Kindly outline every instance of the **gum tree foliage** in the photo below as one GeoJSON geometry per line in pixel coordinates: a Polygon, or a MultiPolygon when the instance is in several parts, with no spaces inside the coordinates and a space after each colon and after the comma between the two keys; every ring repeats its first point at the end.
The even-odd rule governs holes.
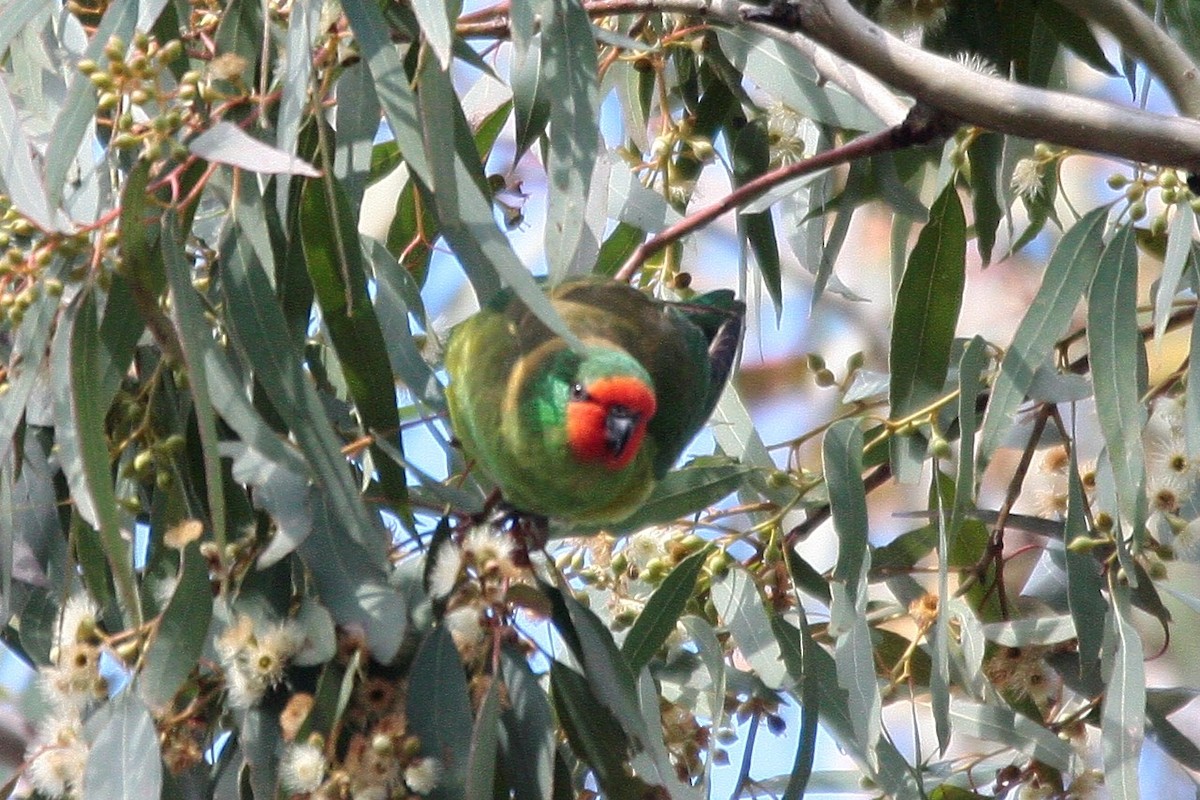
{"type": "Polygon", "coordinates": [[[1147,662],[1200,600],[1170,579],[1200,557],[1195,453],[1200,452],[1200,380],[1187,360],[1148,371],[1163,336],[1196,340],[1195,212],[1200,154],[1196,4],[1169,0],[1144,10],[1130,0],[809,1],[771,7],[691,0],[519,0],[464,10],[453,1],[7,0],[0,8],[0,181],[4,188],[0,282],[0,517],[4,643],[39,672],[26,745],[5,788],[46,797],[700,797],[733,794],[795,798],[816,790],[902,797],[1138,797],[1140,751],[1148,739],[1183,770],[1200,770],[1196,739],[1177,718],[1196,690],[1147,679],[1147,662]],[[784,315],[810,313],[781,299],[785,263],[809,269],[815,304],[844,287],[833,270],[853,216],[873,212],[891,223],[894,270],[890,350],[852,361],[841,376],[812,357],[815,379],[841,400],[826,422],[768,449],[734,387],[717,410],[716,453],[681,466],[620,531],[554,530],[549,557],[513,552],[514,535],[481,517],[489,489],[468,472],[446,434],[439,355],[445,334],[426,318],[422,289],[458,262],[480,302],[507,284],[548,324],[559,324],[508,238],[523,213],[509,171],[519,157],[545,175],[544,261],[551,281],[582,271],[632,280],[660,297],[687,297],[686,241],[717,216],[733,213],[746,271],[784,315]],[[997,263],[1037,242],[1054,244],[1037,262],[1041,283],[1010,341],[990,341],[958,327],[967,258],[997,263]],[[1113,202],[1095,208],[1063,196],[1061,170],[1089,152],[1106,157],[1113,202]],[[870,534],[867,514],[897,481],[920,488],[903,533],[886,544],[870,534]],[[389,173],[402,185],[385,239],[358,234],[365,189],[389,173]],[[404,457],[422,427],[442,443],[452,479],[429,477],[404,457]],[[1088,72],[1125,77],[1132,101],[1091,100],[1067,79],[1088,72]],[[814,566],[793,545],[813,535],[835,543],[836,562],[814,566]],[[817,732],[833,738],[849,760],[813,766],[817,732]],[[1179,115],[1140,111],[1148,86],[1162,86],[1179,115]],[[1017,550],[1037,553],[1036,581],[1005,567],[1017,550]],[[481,100],[464,88],[483,73],[505,87],[481,100]],[[768,736],[785,743],[786,757],[749,761],[768,736]],[[697,200],[696,179],[714,175],[731,189],[697,200]],[[979,500],[985,477],[1003,489],[979,500]]]}

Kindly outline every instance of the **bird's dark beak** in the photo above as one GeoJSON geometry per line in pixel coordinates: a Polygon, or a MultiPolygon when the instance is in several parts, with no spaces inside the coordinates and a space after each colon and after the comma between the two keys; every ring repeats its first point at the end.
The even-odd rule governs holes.
{"type": "Polygon", "coordinates": [[[640,414],[624,406],[617,405],[609,408],[605,421],[605,441],[608,452],[615,458],[619,458],[627,447],[640,419],[640,414]]]}

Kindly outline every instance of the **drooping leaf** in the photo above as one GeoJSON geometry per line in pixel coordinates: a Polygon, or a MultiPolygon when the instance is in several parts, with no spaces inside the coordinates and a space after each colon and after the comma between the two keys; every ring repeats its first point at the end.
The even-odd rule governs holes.
{"type": "Polygon", "coordinates": [[[409,729],[421,739],[421,754],[438,758],[444,771],[437,789],[437,797],[462,796],[468,775],[469,751],[463,744],[472,741],[472,715],[466,679],[458,652],[448,629],[438,625],[427,635],[418,651],[410,672],[408,699],[409,729]]]}
{"type": "MultiPolygon", "coordinates": [[[[930,209],[930,220],[922,229],[910,255],[897,293],[892,322],[892,338],[889,358],[891,375],[890,400],[892,419],[902,419],[926,406],[942,392],[949,366],[952,345],[961,305],[965,276],[966,221],[955,187],[950,181],[930,209]]],[[[924,443],[912,435],[892,437],[892,468],[903,481],[915,474],[914,467],[919,463],[924,443]]]]}
{"type": "MultiPolygon", "coordinates": [[[[739,232],[754,255],[756,264],[774,305],[777,319],[782,312],[781,264],[772,216],[769,209],[755,213],[743,213],[738,216],[739,232]]],[[[765,173],[770,167],[770,152],[766,120],[755,120],[748,123],[738,132],[733,144],[733,161],[735,186],[740,186],[765,173]]]]}
{"type": "Polygon", "coordinates": [[[1046,360],[1054,343],[1065,333],[1073,311],[1095,272],[1103,245],[1102,237],[1108,208],[1102,207],[1089,212],[1064,234],[1050,259],[1038,292],[1018,327],[1001,363],[984,419],[976,458],[977,470],[982,473],[1015,421],[1014,417],[1030,386],[1037,370],[1046,360]]]}
{"type": "Polygon", "coordinates": [[[754,669],[756,674],[768,687],[778,689],[786,684],[787,670],[779,644],[771,633],[770,621],[752,577],[742,567],[733,567],[712,584],[711,595],[719,617],[728,628],[743,657],[754,669]]]}
{"type": "Polygon", "coordinates": [[[552,101],[549,110],[549,154],[546,166],[548,186],[547,209],[544,237],[544,250],[552,279],[559,279],[567,274],[583,234],[586,208],[593,170],[600,144],[599,115],[598,57],[593,43],[591,22],[581,0],[546,0],[542,25],[542,76],[552,101]]]}
{"type": "Polygon", "coordinates": [[[1106,785],[1114,800],[1133,800],[1139,797],[1139,763],[1144,734],[1146,699],[1146,682],[1142,639],[1130,620],[1131,609],[1128,586],[1110,584],[1112,603],[1104,642],[1105,694],[1101,709],[1102,755],[1106,785]]]}
{"type": "Polygon", "coordinates": [[[106,704],[88,723],[91,744],[83,776],[81,791],[83,796],[111,798],[115,800],[141,800],[160,797],[163,780],[163,767],[156,727],[148,710],[132,689],[127,688],[106,704]]]}
{"type": "Polygon", "coordinates": [[[167,705],[199,662],[207,638],[212,611],[213,598],[208,573],[208,565],[200,551],[199,542],[192,542],[180,552],[178,580],[143,659],[143,666],[137,682],[143,700],[150,708],[161,708],[167,705]]]}
{"type": "MultiPolygon", "coordinates": [[[[1099,261],[1088,297],[1088,338],[1097,414],[1111,465],[1123,523],[1131,527],[1129,535],[1139,540],[1147,511],[1145,492],[1146,467],[1142,436],[1145,411],[1140,401],[1141,393],[1138,364],[1142,345],[1136,317],[1138,260],[1132,225],[1123,227],[1106,247],[1099,261]]],[[[1118,554],[1125,550],[1123,538],[1118,540],[1118,554]]]]}
{"type": "Polygon", "coordinates": [[[709,554],[707,547],[689,556],[674,567],[651,597],[633,624],[622,645],[622,651],[635,675],[651,659],[673,631],[687,601],[692,595],[698,575],[709,554]]]}

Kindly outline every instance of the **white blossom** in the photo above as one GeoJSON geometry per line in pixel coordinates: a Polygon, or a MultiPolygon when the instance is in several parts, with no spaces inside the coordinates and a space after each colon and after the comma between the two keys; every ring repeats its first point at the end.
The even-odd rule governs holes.
{"type": "Polygon", "coordinates": [[[46,718],[39,726],[37,734],[29,750],[30,759],[25,774],[29,782],[40,794],[56,799],[70,796],[80,788],[88,756],[88,745],[83,736],[82,724],[77,714],[61,714],[46,718]]]}
{"type": "Polygon", "coordinates": [[[284,787],[294,793],[309,793],[315,791],[321,784],[324,779],[326,768],[326,760],[321,748],[311,743],[289,745],[280,766],[280,778],[284,787]]]}
{"type": "Polygon", "coordinates": [[[419,794],[429,794],[438,784],[442,772],[440,764],[435,758],[425,757],[415,761],[406,768],[404,775],[404,780],[410,790],[419,794]]]}

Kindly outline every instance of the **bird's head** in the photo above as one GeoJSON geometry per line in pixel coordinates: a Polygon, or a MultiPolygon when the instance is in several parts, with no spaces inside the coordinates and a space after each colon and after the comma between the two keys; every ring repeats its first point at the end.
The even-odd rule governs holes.
{"type": "Polygon", "coordinates": [[[575,457],[581,461],[601,464],[613,470],[622,469],[635,458],[642,444],[648,423],[653,416],[657,406],[652,380],[642,365],[626,352],[608,347],[592,347],[580,360],[570,380],[565,420],[567,444],[575,457]]]}

